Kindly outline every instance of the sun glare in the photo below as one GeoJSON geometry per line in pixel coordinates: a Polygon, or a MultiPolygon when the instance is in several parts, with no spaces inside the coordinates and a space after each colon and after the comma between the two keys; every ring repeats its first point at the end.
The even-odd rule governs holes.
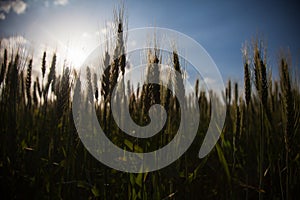
{"type": "Polygon", "coordinates": [[[76,48],[69,48],[67,51],[66,59],[73,67],[78,68],[81,66],[87,57],[88,55],[87,51],[82,50],[84,49],[76,48]]]}

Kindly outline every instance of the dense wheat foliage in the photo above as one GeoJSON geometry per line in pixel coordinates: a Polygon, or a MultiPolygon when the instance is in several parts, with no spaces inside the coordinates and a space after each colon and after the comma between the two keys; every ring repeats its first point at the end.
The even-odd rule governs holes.
{"type": "MultiPolygon", "coordinates": [[[[72,113],[72,105],[78,102],[72,102],[71,93],[81,93],[81,82],[76,80],[78,73],[66,66],[57,66],[57,55],[52,52],[44,52],[40,60],[24,57],[18,49],[8,50],[5,46],[1,46],[0,93],[0,148],[0,179],[1,197],[7,199],[217,199],[295,199],[299,196],[300,180],[300,131],[299,124],[300,92],[298,80],[294,75],[291,62],[284,56],[280,58],[279,64],[280,78],[274,79],[270,74],[263,45],[257,41],[249,48],[240,67],[244,69],[244,91],[239,91],[239,85],[229,80],[223,97],[218,100],[227,106],[226,121],[220,138],[216,146],[208,156],[203,159],[198,159],[198,152],[210,120],[211,102],[209,97],[214,93],[202,91],[199,79],[195,83],[195,92],[185,96],[184,91],[183,77],[168,77],[168,83],[174,87],[178,94],[185,97],[184,106],[193,118],[195,102],[199,104],[200,112],[200,122],[197,135],[192,145],[180,159],[164,169],[154,172],[135,174],[116,171],[103,165],[88,153],[78,137],[74,122],[81,119],[72,113]],[[41,77],[34,77],[32,69],[33,63],[40,66],[41,77]],[[64,71],[59,76],[55,71],[61,67],[64,71]],[[197,98],[196,102],[192,101],[191,95],[197,98]],[[47,63],[47,57],[51,62],[47,63]]],[[[180,108],[175,95],[169,90],[156,84],[141,83],[141,90],[134,91],[130,82],[124,84],[123,102],[129,107],[131,116],[136,123],[142,125],[148,123],[149,118],[147,114],[151,105],[158,103],[164,106],[168,115],[167,121],[161,132],[148,140],[129,137],[118,128],[113,119],[109,103],[111,99],[112,91],[118,81],[124,81],[123,77],[126,69],[125,41],[123,33],[124,25],[122,11],[115,16],[117,40],[112,54],[108,51],[104,54],[103,64],[108,67],[100,78],[88,67],[86,71],[87,77],[87,102],[94,102],[100,124],[111,140],[120,147],[133,152],[149,152],[165,145],[173,138],[176,133],[180,119],[180,108]]],[[[151,49],[148,53],[147,77],[160,79],[160,69],[161,55],[158,49],[151,49]]],[[[181,63],[175,48],[171,56],[174,69],[182,75],[181,63]]]]}

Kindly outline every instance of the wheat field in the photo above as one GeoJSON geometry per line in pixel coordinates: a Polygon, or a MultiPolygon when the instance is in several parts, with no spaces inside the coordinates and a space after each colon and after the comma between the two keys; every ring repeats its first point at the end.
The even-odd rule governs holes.
{"type": "MultiPolygon", "coordinates": [[[[249,53],[244,55],[244,63],[240,63],[245,72],[240,76],[244,81],[243,92],[237,83],[228,80],[225,91],[218,101],[226,105],[226,120],[219,140],[209,155],[202,159],[197,158],[200,145],[209,124],[211,103],[209,92],[202,90],[198,79],[194,84],[195,92],[184,96],[186,106],[193,117],[195,103],[200,105],[200,122],[195,140],[182,157],[169,166],[158,171],[136,174],[117,171],[100,163],[86,150],[78,136],[75,125],[78,116],[72,115],[72,94],[81,90],[81,82],[75,80],[79,72],[67,66],[58,66],[56,52],[44,52],[41,56],[41,62],[30,57],[24,57],[18,48],[11,50],[1,44],[0,95],[0,116],[1,120],[0,131],[0,177],[1,199],[153,199],[290,199],[295,199],[299,196],[300,180],[300,131],[299,127],[300,105],[300,96],[299,79],[288,55],[283,53],[278,60],[279,77],[273,77],[268,67],[264,47],[258,39],[247,47],[249,53]],[[39,62],[41,76],[33,76],[33,62],[39,62]],[[57,68],[64,69],[61,74],[56,73],[57,68]],[[192,103],[191,96],[198,100],[192,103]]],[[[151,105],[158,103],[164,106],[168,114],[166,124],[159,134],[147,141],[142,139],[138,140],[127,136],[121,131],[113,120],[109,102],[111,98],[113,89],[126,70],[126,54],[118,58],[113,54],[126,46],[121,36],[112,52],[104,52],[103,63],[108,67],[100,78],[87,67],[87,88],[86,101],[94,103],[100,125],[111,140],[121,148],[134,152],[149,152],[161,147],[171,141],[178,127],[180,109],[176,97],[167,89],[158,85],[141,83],[141,89],[134,91],[130,82],[126,83],[124,98],[133,120],[139,124],[147,124],[149,120],[148,111],[151,105]]],[[[147,76],[160,76],[159,62],[161,58],[156,53],[156,49],[151,49],[147,60],[149,68],[147,76]]],[[[182,75],[182,67],[175,48],[171,57],[174,69],[182,75]]],[[[115,32],[122,36],[123,32],[123,18],[117,15],[115,32]]],[[[182,76],[174,82],[170,78],[169,83],[176,88],[184,88],[182,76]]]]}

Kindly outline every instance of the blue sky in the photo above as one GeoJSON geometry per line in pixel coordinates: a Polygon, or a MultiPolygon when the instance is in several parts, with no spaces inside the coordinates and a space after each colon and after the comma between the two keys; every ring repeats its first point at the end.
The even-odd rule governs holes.
{"type": "MultiPolygon", "coordinates": [[[[285,49],[289,48],[292,55],[293,64],[297,66],[300,59],[300,29],[298,19],[300,19],[300,4],[295,1],[190,1],[128,1],[124,3],[128,16],[128,29],[149,26],[169,28],[183,33],[193,38],[205,48],[217,65],[225,80],[231,78],[238,81],[242,80],[243,72],[243,65],[241,49],[244,42],[258,35],[266,41],[268,53],[268,62],[274,74],[277,75],[277,59],[281,48],[285,49]]],[[[100,37],[113,19],[113,9],[121,1],[63,0],[10,0],[6,1],[0,0],[0,39],[5,40],[19,36],[31,45],[33,54],[42,56],[41,51],[46,50],[56,50],[65,49],[61,56],[65,56],[74,61],[82,61],[97,45],[100,41],[100,37]]]]}

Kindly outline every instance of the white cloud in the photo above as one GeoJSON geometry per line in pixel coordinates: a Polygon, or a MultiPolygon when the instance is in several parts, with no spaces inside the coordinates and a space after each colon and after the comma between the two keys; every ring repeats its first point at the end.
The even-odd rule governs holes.
{"type": "Polygon", "coordinates": [[[6,17],[4,13],[0,13],[0,20],[4,20],[6,17]]]}
{"type": "Polygon", "coordinates": [[[63,6],[67,4],[68,4],[68,0],[54,0],[54,5],[59,5],[63,6]]]}
{"type": "Polygon", "coordinates": [[[0,39],[1,41],[1,45],[3,45],[5,47],[13,47],[11,48],[16,47],[23,46],[29,44],[29,41],[25,38],[22,36],[10,36],[12,37],[4,38],[0,39]]]}
{"type": "Polygon", "coordinates": [[[1,1],[0,4],[0,11],[4,11],[0,13],[0,19],[3,20],[7,17],[5,15],[4,13],[8,14],[11,10],[17,14],[19,15],[20,14],[24,13],[26,11],[27,5],[23,0],[11,0],[7,1],[1,1]]]}
{"type": "Polygon", "coordinates": [[[13,36],[5,38],[0,38],[1,47],[0,52],[1,55],[3,55],[4,48],[5,49],[7,49],[8,53],[8,57],[13,56],[18,52],[19,55],[21,59],[21,66],[25,65],[27,57],[29,56],[29,52],[28,50],[30,47],[30,43],[27,39],[22,36],[13,36]]]}
{"type": "Polygon", "coordinates": [[[27,5],[24,1],[20,0],[15,0],[17,1],[13,1],[12,4],[12,8],[15,13],[20,14],[24,13],[26,11],[27,5]]]}
{"type": "Polygon", "coordinates": [[[205,84],[210,85],[212,85],[216,83],[216,81],[214,79],[208,77],[204,78],[204,80],[205,84]]]}

